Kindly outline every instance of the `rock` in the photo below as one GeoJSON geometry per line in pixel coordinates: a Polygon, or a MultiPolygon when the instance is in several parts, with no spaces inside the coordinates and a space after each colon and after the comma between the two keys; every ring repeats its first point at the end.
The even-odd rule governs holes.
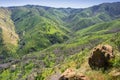
{"type": "Polygon", "coordinates": [[[102,68],[106,69],[109,65],[109,60],[112,58],[114,58],[113,50],[112,46],[108,45],[99,45],[93,49],[91,55],[88,60],[88,62],[91,68],[102,68]]]}
{"type": "Polygon", "coordinates": [[[89,80],[86,76],[79,72],[78,72],[74,69],[67,69],[61,76],[59,79],[60,80],[89,80]]]}
{"type": "Polygon", "coordinates": [[[16,69],[16,65],[12,65],[10,68],[10,69],[13,73],[16,69]]]}

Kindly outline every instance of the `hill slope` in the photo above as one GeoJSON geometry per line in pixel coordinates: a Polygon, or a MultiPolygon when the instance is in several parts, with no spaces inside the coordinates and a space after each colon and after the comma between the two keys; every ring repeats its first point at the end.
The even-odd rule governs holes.
{"type": "MultiPolygon", "coordinates": [[[[119,8],[120,2],[115,2],[117,3],[106,3],[91,7],[83,9],[63,8],[54,8],[42,6],[38,6],[30,5],[15,7],[4,8],[0,8],[1,12],[0,13],[0,52],[3,54],[0,54],[0,59],[3,58],[3,55],[10,59],[8,63],[0,64],[0,69],[1,73],[0,78],[2,80],[24,80],[28,79],[28,80],[33,78],[37,80],[43,80],[52,79],[50,78],[57,74],[55,73],[60,73],[64,71],[68,68],[70,67],[75,68],[80,70],[78,71],[83,71],[87,75],[93,80],[94,79],[101,80],[101,79],[105,80],[109,79],[113,79],[111,75],[105,73],[109,72],[107,73],[109,73],[113,70],[119,70],[120,65],[119,64],[120,59],[119,58],[120,39],[119,33],[120,35],[120,19],[119,21],[120,15],[120,6],[119,8]],[[112,62],[112,68],[108,70],[104,73],[100,71],[102,70],[96,71],[92,71],[87,63],[87,58],[89,55],[91,49],[97,45],[102,43],[103,44],[108,44],[112,45],[115,50],[116,56],[116,57],[112,62]],[[102,77],[94,77],[94,74],[98,74],[102,77]],[[10,57],[11,55],[16,57],[17,58],[10,57]]],[[[5,59],[3,59],[3,62],[5,62],[5,59]]]]}
{"type": "Polygon", "coordinates": [[[66,26],[68,27],[72,28],[70,29],[77,31],[75,30],[79,30],[95,24],[97,23],[110,21],[116,19],[120,18],[120,8],[117,7],[120,7],[120,2],[117,2],[113,3],[105,3],[91,7],[80,10],[76,10],[71,14],[70,15],[66,20],[66,22],[71,23],[66,26]]]}
{"type": "MultiPolygon", "coordinates": [[[[118,74],[118,76],[113,76],[118,73],[119,73],[120,65],[119,66],[120,59],[117,57],[120,57],[119,51],[120,39],[119,40],[120,34],[120,30],[119,32],[118,28],[120,25],[120,21],[118,20],[114,20],[116,21],[113,21],[105,23],[97,24],[93,26],[91,26],[85,29],[80,31],[79,33],[81,34],[80,37],[75,37],[77,38],[73,39],[71,43],[66,43],[66,45],[62,46],[63,49],[57,53],[57,54],[63,50],[66,49],[66,54],[64,53],[65,54],[59,55],[61,56],[63,55],[66,56],[65,59],[61,63],[57,65],[52,67],[53,68],[46,68],[35,78],[40,80],[42,79],[51,80],[55,78],[58,79],[60,73],[65,71],[68,68],[78,69],[78,71],[83,73],[89,77],[90,79],[91,80],[109,80],[116,80],[120,78],[118,74]],[[104,72],[104,70],[102,73],[102,70],[93,70],[89,67],[88,62],[88,58],[90,55],[91,50],[95,45],[99,45],[97,44],[110,44],[114,49],[114,53],[116,57],[111,61],[112,63],[112,67],[104,72]],[[71,56],[69,51],[67,52],[67,51],[68,47],[67,48],[65,47],[69,45],[69,46],[72,45],[71,47],[73,48],[73,56],[72,54],[71,56]],[[74,45],[71,44],[77,44],[82,45],[78,49],[72,46],[74,45]],[[84,49],[80,50],[83,44],[85,44],[84,45],[84,49]],[[79,50],[79,51],[74,53],[74,50],[79,50]],[[100,76],[95,77],[94,75],[96,74],[100,76]],[[103,40],[97,43],[98,40],[102,40],[101,39],[103,40]],[[80,43],[84,43],[82,44],[78,44],[80,43]],[[68,54],[67,56],[66,55],[68,52],[68,54]],[[107,27],[105,26],[108,25],[107,27]],[[103,28],[104,25],[104,30],[103,28]],[[97,41],[95,40],[98,39],[97,41]],[[96,26],[98,27],[95,27],[96,26]],[[82,31],[84,32],[81,32],[82,31]],[[91,34],[92,33],[94,34],[91,34]],[[82,40],[83,39],[85,40],[82,40]],[[92,41],[94,42],[91,42],[92,41]],[[88,45],[85,45],[86,44],[88,45]]],[[[46,53],[52,51],[57,47],[46,50],[46,53]]],[[[60,46],[56,48],[58,49],[62,47],[60,46]]],[[[55,52],[50,52],[53,53],[55,54],[55,52]]],[[[38,55],[37,52],[36,54],[38,55]]],[[[63,59],[62,57],[61,59],[63,59]]],[[[55,61],[57,61],[56,59],[55,61]]],[[[59,58],[58,59],[59,61],[59,58]]]]}
{"type": "Polygon", "coordinates": [[[80,72],[84,72],[87,75],[93,80],[95,79],[100,80],[101,78],[106,80],[109,79],[113,79],[111,75],[110,75],[106,73],[100,71],[102,70],[96,71],[92,71],[87,63],[87,59],[89,55],[91,49],[95,46],[101,43],[104,44],[108,44],[112,45],[116,54],[115,53],[116,57],[114,61],[113,59],[113,67],[106,72],[111,73],[113,69],[114,70],[118,70],[119,65],[119,61],[120,59],[118,57],[120,56],[119,53],[119,37],[120,32],[119,31],[107,33],[106,32],[116,29],[120,25],[119,20],[115,20],[110,22],[97,24],[93,26],[91,26],[83,30],[83,33],[82,30],[76,33],[76,37],[75,37],[64,43],[60,44],[56,44],[40,52],[38,52],[30,54],[23,56],[23,57],[19,63],[15,64],[17,67],[11,74],[11,68],[6,69],[6,70],[1,73],[1,76],[3,80],[8,78],[12,75],[13,76],[9,78],[12,80],[13,79],[25,79],[30,77],[31,76],[36,78],[36,80],[48,80],[58,73],[60,73],[64,71],[66,69],[71,67],[74,68],[78,69],[80,72]],[[92,75],[97,74],[101,76],[102,77],[95,77],[92,75]],[[16,73],[23,76],[25,77],[22,77],[16,76],[16,73]],[[7,77],[4,77],[5,74],[8,74],[7,77]],[[110,25],[106,27],[105,25],[110,25]],[[105,26],[104,28],[103,30],[103,26],[105,26]],[[97,28],[95,27],[96,25],[97,27],[97,28]],[[78,34],[80,33],[81,35],[78,34]],[[93,33],[95,34],[90,34],[93,33]],[[19,71],[21,72],[18,72],[19,71]],[[23,73],[25,74],[22,74],[23,73]]]}
{"type": "Polygon", "coordinates": [[[9,52],[10,53],[15,53],[18,46],[18,42],[19,38],[17,33],[15,32],[15,28],[14,23],[11,19],[11,13],[8,9],[4,8],[0,8],[0,33],[1,37],[0,35],[1,39],[1,46],[0,55],[1,53],[4,57],[9,55],[6,54],[5,56],[4,54],[9,52]]]}
{"type": "Polygon", "coordinates": [[[62,22],[60,25],[61,19],[62,17],[66,16],[66,14],[62,14],[62,12],[58,11],[56,9],[47,7],[33,6],[28,6],[30,5],[26,6],[13,8],[9,8],[12,10],[12,18],[15,23],[16,28],[17,32],[19,35],[21,40],[20,41],[20,49],[22,52],[23,53],[27,53],[35,51],[41,50],[48,47],[49,46],[56,43],[61,43],[68,39],[68,37],[67,33],[69,33],[69,30],[64,27],[63,28],[62,22]],[[49,13],[52,12],[54,13],[49,13]],[[54,12],[55,11],[57,12],[54,12]],[[61,16],[58,16],[59,15],[61,16]]]}

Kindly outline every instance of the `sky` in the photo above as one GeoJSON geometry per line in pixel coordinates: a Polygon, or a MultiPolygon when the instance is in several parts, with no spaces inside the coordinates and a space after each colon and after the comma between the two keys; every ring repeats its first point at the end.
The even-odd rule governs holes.
{"type": "Polygon", "coordinates": [[[102,3],[106,3],[110,2],[108,3],[115,2],[120,2],[120,0],[0,0],[0,7],[5,7],[14,6],[18,6],[29,5],[27,4],[32,5],[37,5],[46,6],[59,8],[63,7],[62,8],[72,7],[70,8],[84,8],[89,7],[95,5],[97,5],[102,3]]]}

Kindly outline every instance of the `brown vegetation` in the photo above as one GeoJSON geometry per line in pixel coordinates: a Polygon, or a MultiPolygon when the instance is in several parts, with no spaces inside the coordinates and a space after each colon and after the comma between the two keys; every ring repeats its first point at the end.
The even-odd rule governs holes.
{"type": "Polygon", "coordinates": [[[93,49],[90,57],[89,58],[88,62],[91,68],[96,68],[94,67],[101,68],[107,68],[109,65],[109,60],[114,57],[113,50],[112,46],[108,45],[99,45],[93,49]]]}

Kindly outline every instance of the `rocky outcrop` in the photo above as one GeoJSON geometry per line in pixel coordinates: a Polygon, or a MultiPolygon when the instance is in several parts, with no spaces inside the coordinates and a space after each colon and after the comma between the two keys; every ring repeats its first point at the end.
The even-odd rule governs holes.
{"type": "Polygon", "coordinates": [[[62,72],[61,78],[60,76],[59,80],[89,80],[88,77],[87,77],[83,74],[74,69],[67,69],[63,74],[62,72]]]}
{"type": "Polygon", "coordinates": [[[107,68],[109,65],[109,60],[114,57],[113,50],[112,46],[108,45],[99,45],[93,49],[91,55],[88,60],[88,62],[91,68],[107,68]]]}

